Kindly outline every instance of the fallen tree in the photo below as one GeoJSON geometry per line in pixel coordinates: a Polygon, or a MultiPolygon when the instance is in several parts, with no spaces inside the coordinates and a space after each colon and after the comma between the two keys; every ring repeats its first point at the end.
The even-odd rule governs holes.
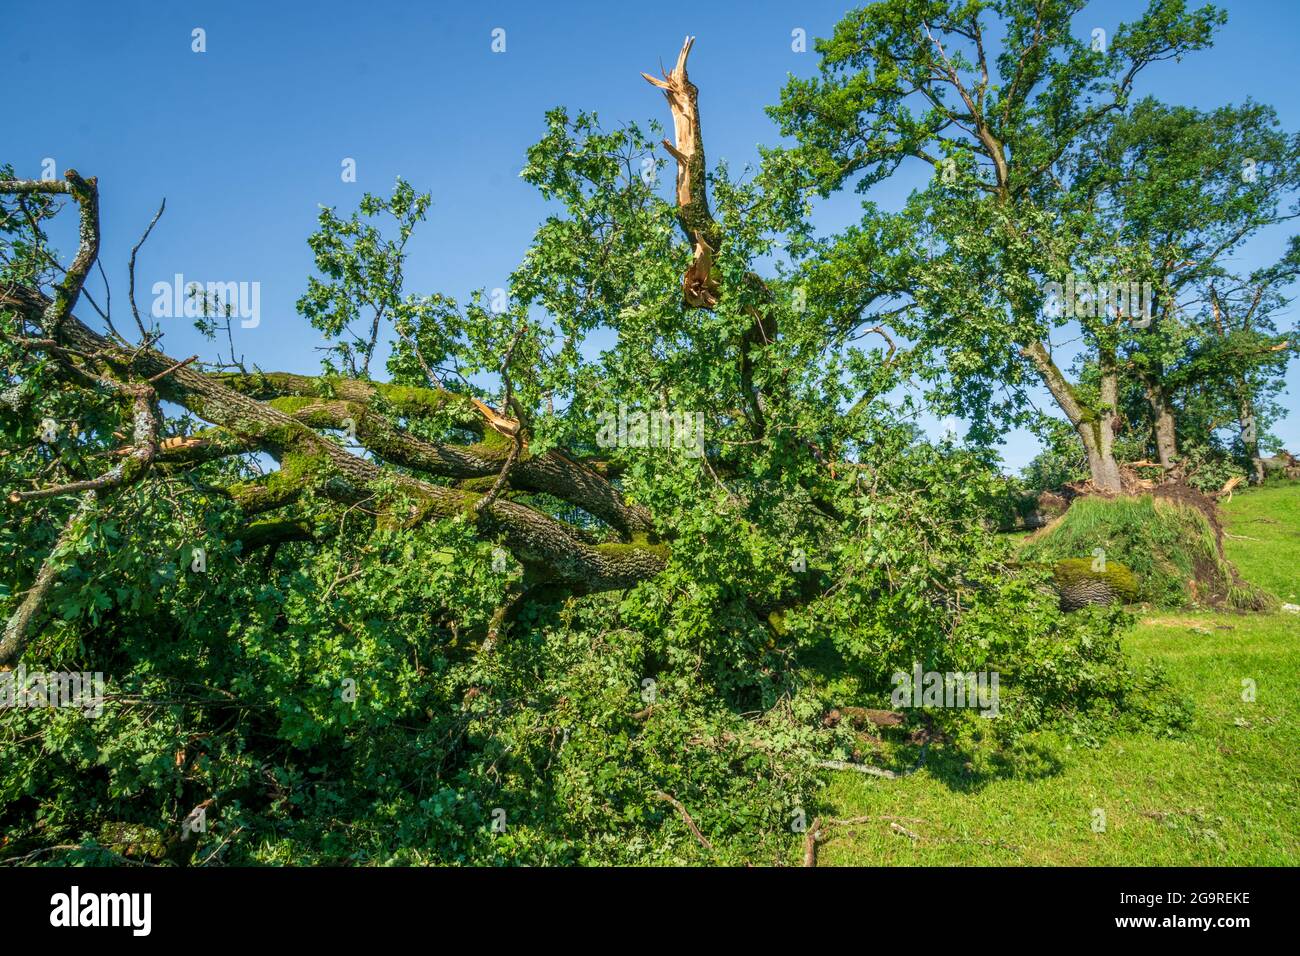
{"type": "MultiPolygon", "coordinates": [[[[813,809],[827,767],[890,780],[851,725],[826,723],[828,667],[839,707],[884,705],[898,672],[1006,673],[996,723],[964,709],[900,715],[902,740],[988,755],[1057,720],[1079,731],[1181,723],[1159,676],[1122,658],[1116,609],[1062,615],[1040,569],[1022,567],[988,522],[1002,482],[981,452],[926,442],[889,396],[916,372],[917,354],[896,345],[887,315],[824,292],[807,273],[761,276],[756,266],[782,242],[809,252],[803,196],[776,167],[744,183],[706,165],[689,38],[661,80],[676,135],[664,145],[677,171],[671,199],[658,195],[656,146],[633,125],[607,130],[591,115],[552,111],[523,173],[554,205],[496,307],[404,292],[405,239],[429,203],[400,181],[390,198],[366,195],[350,219],[326,209],[309,241],[317,265],[299,310],[330,342],[321,375],[261,370],[238,361],[172,355],[134,306],[134,252],[128,274],[131,333],[86,287],[99,249],[98,183],[71,173],[57,184],[0,177],[0,419],[4,520],[0,557],[6,627],[0,665],[40,672],[70,665],[105,675],[101,719],[85,720],[65,708],[12,708],[0,720],[0,741],[14,757],[0,768],[0,858],[264,862],[773,862],[800,850],[790,815],[813,809]],[[65,268],[50,251],[43,226],[70,198],[80,214],[80,248],[65,268]],[[383,381],[373,360],[383,333],[392,340],[383,381]],[[400,236],[386,239],[372,220],[392,214],[400,236]]],[[[194,318],[208,332],[230,319],[205,307],[194,318]]]]}

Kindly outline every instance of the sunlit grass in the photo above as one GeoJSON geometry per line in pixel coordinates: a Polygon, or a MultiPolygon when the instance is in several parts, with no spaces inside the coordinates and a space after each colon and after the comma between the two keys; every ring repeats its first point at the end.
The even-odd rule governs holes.
{"type": "Polygon", "coordinates": [[[1284,602],[1300,603],[1300,484],[1271,485],[1236,496],[1223,507],[1228,520],[1225,550],[1244,578],[1269,590],[1284,602]]]}
{"type": "MultiPolygon", "coordinates": [[[[871,817],[866,821],[831,826],[819,849],[820,864],[924,865],[1300,865],[1300,614],[1182,613],[1148,615],[1124,640],[1133,658],[1157,660],[1195,705],[1194,727],[1179,739],[1163,740],[1141,735],[1119,735],[1092,751],[1057,740],[1058,772],[1037,779],[993,778],[975,786],[941,762],[905,779],[885,780],[849,773],[834,774],[827,797],[836,818],[871,817]],[[1253,681],[1254,702],[1242,697],[1253,681]]],[[[1227,505],[1228,553],[1245,578],[1294,603],[1300,584],[1300,484],[1246,491],[1227,505]]]]}

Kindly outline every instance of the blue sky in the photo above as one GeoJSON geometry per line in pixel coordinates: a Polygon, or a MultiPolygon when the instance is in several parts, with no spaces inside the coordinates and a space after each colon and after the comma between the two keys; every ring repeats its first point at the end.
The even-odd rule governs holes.
{"type": "MultiPolygon", "coordinates": [[[[664,100],[637,75],[671,62],[687,32],[697,36],[690,74],[699,87],[707,153],[737,169],[778,138],[763,109],[776,101],[786,76],[814,74],[817,54],[791,51],[791,30],[825,37],[849,3],[737,1],[694,5],[481,1],[475,4],[372,2],[265,3],[236,0],[176,3],[70,1],[53,9],[36,4],[11,5],[0,40],[0,79],[11,105],[0,133],[0,162],[13,162],[19,175],[39,176],[43,159],[100,178],[103,229],[102,262],[113,284],[114,314],[125,320],[126,261],[162,197],[168,209],[137,264],[138,301],[147,311],[151,284],[182,272],[187,279],[260,282],[262,324],[237,331],[236,349],[266,369],[317,371],[319,337],[294,310],[312,267],[307,244],[320,204],[351,210],[364,191],[386,193],[399,175],[433,196],[431,215],[410,244],[407,291],[465,296],[474,288],[503,286],[548,208],[518,175],[527,146],[541,135],[543,112],[556,105],[597,111],[605,122],[667,120],[664,100]],[[191,30],[206,30],[207,53],[191,52],[191,30]],[[356,159],[357,183],[342,182],[340,163],[356,159]],[[505,29],[506,52],[492,53],[492,30],[505,29]]],[[[1176,64],[1159,64],[1144,74],[1138,91],[1202,109],[1251,97],[1275,106],[1286,129],[1300,129],[1300,85],[1295,80],[1300,43],[1300,5],[1294,0],[1222,0],[1230,18],[1213,49],[1176,64]]],[[[1077,20],[1081,37],[1134,17],[1144,5],[1137,0],[1097,0],[1077,20]]],[[[214,354],[185,319],[167,320],[164,346],[172,355],[214,354]]],[[[1300,371],[1293,362],[1285,403],[1293,413],[1279,431],[1287,447],[1300,452],[1300,371]]],[[[894,208],[928,170],[911,169],[871,193],[886,208],[894,208]]],[[[831,229],[854,218],[856,198],[846,197],[817,210],[819,227],[831,229]]],[[[1012,434],[1004,451],[1008,466],[1019,468],[1037,449],[1031,436],[1012,434]]],[[[1253,243],[1243,264],[1277,255],[1286,237],[1280,230],[1253,243]]],[[[67,250],[70,232],[55,234],[67,250]]]]}

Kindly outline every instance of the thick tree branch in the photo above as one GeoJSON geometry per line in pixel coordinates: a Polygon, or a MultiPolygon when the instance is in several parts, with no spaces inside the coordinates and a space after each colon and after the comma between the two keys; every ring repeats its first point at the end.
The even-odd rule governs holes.
{"type": "Polygon", "coordinates": [[[10,666],[19,658],[27,643],[33,629],[42,614],[45,602],[63,569],[63,551],[77,536],[85,519],[95,510],[97,499],[96,491],[85,491],[79,506],[65,525],[51,552],[43,563],[32,586],[6,624],[0,644],[0,666],[10,666]]]}
{"type": "MultiPolygon", "coordinates": [[[[124,350],[69,315],[61,339],[69,347],[99,358],[122,377],[141,381],[171,371],[159,384],[159,394],[277,458],[291,474],[281,476],[278,483],[345,504],[368,502],[388,520],[407,525],[434,517],[470,516],[478,493],[443,487],[396,473],[354,455],[285,412],[231,388],[215,376],[206,375],[151,348],[124,350]]],[[[545,570],[546,576],[578,593],[627,587],[658,573],[666,565],[667,549],[644,540],[615,545],[593,545],[572,535],[562,522],[515,502],[496,500],[477,516],[481,532],[498,539],[522,560],[545,570]]],[[[0,290],[0,306],[30,311],[45,297],[27,291],[0,290]]],[[[591,471],[593,481],[605,482],[591,471]]]]}
{"type": "Polygon", "coordinates": [[[63,322],[74,308],[90,269],[97,259],[99,246],[99,215],[96,178],[82,179],[75,170],[70,169],[65,172],[65,182],[36,180],[0,180],[0,193],[25,194],[69,194],[78,202],[80,216],[78,252],[45,308],[39,324],[47,336],[56,338],[63,322]]]}
{"type": "MultiPolygon", "coordinates": [[[[217,378],[244,393],[267,399],[297,420],[314,428],[345,429],[350,419],[358,442],[385,460],[434,476],[465,480],[486,478],[501,474],[514,443],[514,430],[494,426],[483,412],[473,420],[482,433],[482,440],[471,445],[442,444],[426,441],[396,427],[388,417],[374,410],[381,402],[399,413],[415,416],[435,409],[461,406],[469,416],[476,413],[470,400],[455,393],[347,379],[320,379],[282,372],[248,375],[222,374],[217,378]],[[323,392],[331,392],[336,399],[320,398],[323,392]]],[[[536,457],[528,452],[526,441],[520,449],[518,462],[508,471],[509,486],[522,491],[548,494],[575,505],[626,535],[649,533],[654,523],[645,508],[628,504],[608,478],[556,448],[536,457]]]]}

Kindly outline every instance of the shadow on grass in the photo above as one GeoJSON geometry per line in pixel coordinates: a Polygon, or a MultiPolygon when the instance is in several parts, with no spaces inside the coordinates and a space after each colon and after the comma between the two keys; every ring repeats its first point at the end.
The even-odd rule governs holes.
{"type": "MultiPolygon", "coordinates": [[[[1005,749],[969,747],[946,737],[924,711],[907,710],[902,725],[889,727],[871,726],[854,727],[862,747],[855,748],[855,761],[859,756],[863,765],[889,771],[901,777],[923,772],[956,793],[975,793],[992,782],[1009,779],[1034,780],[1058,775],[1066,766],[1057,753],[1060,743],[1023,739],[1005,749]]],[[[870,707],[890,707],[878,688],[869,685],[847,665],[829,637],[810,648],[802,650],[799,656],[801,679],[824,690],[833,712],[852,722],[854,712],[867,712],[870,707]],[[866,707],[851,707],[844,704],[862,701],[874,702],[866,707]]]]}

